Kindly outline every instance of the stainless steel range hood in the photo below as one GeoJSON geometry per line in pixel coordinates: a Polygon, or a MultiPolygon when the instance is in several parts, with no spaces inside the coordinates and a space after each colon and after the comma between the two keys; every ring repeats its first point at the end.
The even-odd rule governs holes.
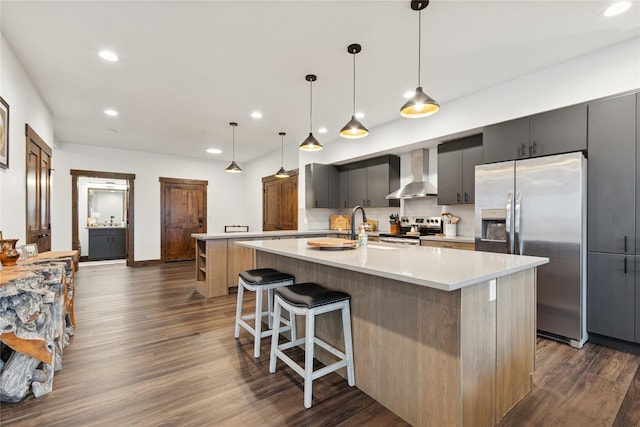
{"type": "Polygon", "coordinates": [[[419,149],[411,152],[411,165],[412,181],[399,189],[386,196],[386,199],[406,199],[433,196],[437,196],[437,190],[436,186],[428,181],[429,163],[429,149],[419,149]]]}

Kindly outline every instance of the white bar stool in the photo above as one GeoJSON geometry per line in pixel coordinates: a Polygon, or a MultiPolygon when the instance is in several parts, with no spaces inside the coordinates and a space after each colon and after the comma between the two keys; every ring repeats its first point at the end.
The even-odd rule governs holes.
{"type": "MultiPolygon", "coordinates": [[[[261,338],[272,335],[273,315],[273,290],[280,287],[294,284],[295,280],[294,276],[269,268],[263,268],[243,271],[239,273],[236,315],[234,337],[238,339],[240,332],[240,325],[254,336],[254,358],[260,357],[260,342],[261,338]],[[245,289],[251,291],[256,292],[256,303],[255,314],[242,316],[243,293],[245,289]],[[267,291],[268,295],[268,311],[262,312],[263,298],[263,291],[267,291]],[[262,318],[267,316],[269,329],[262,332],[262,318]],[[254,326],[250,325],[246,320],[254,320],[254,326]]],[[[286,331],[291,330],[292,335],[295,339],[295,323],[283,319],[282,321],[286,326],[280,330],[286,331]]]]}
{"type": "Polygon", "coordinates": [[[303,283],[276,289],[275,296],[274,323],[271,346],[269,372],[275,374],[277,358],[283,361],[304,379],[304,405],[308,410],[312,405],[312,382],[316,379],[346,366],[349,386],[355,386],[355,380],[350,315],[350,295],[342,292],[329,290],[314,283],[303,283]],[[315,336],[315,316],[341,309],[345,352],[341,351],[315,336]],[[291,323],[295,325],[295,315],[306,315],[306,330],[304,338],[296,339],[293,334],[290,342],[278,344],[280,330],[279,326],[282,308],[289,310],[291,323]],[[337,357],[338,361],[317,370],[313,371],[314,349],[315,343],[337,357]],[[304,369],[282,351],[305,343],[305,356],[304,369]]]}

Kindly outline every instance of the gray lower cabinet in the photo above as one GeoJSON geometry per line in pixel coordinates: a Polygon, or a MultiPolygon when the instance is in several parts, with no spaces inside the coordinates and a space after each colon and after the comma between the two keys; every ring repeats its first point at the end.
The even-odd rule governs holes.
{"type": "Polygon", "coordinates": [[[616,254],[597,253],[589,252],[588,256],[587,315],[587,328],[589,332],[632,342],[639,341],[636,337],[640,332],[635,326],[636,299],[635,272],[635,256],[616,254]]]}
{"type": "Polygon", "coordinates": [[[89,250],[88,259],[91,261],[98,260],[119,259],[126,258],[126,228],[97,228],[95,229],[89,228],[89,250]]]}
{"type": "Polygon", "coordinates": [[[512,160],[578,151],[587,149],[587,104],[581,104],[567,107],[513,120],[489,126],[484,129],[484,163],[512,160]]]}
{"type": "Polygon", "coordinates": [[[349,193],[348,183],[349,185],[349,179],[348,175],[349,171],[345,169],[338,171],[339,193],[339,198],[338,207],[342,209],[346,208],[350,206],[349,201],[348,197],[349,193]]]}
{"type": "Polygon", "coordinates": [[[483,158],[483,152],[482,135],[476,135],[448,142],[438,145],[438,205],[465,204],[471,204],[475,203],[475,165],[482,164],[483,158]]]}
{"type": "Polygon", "coordinates": [[[640,264],[639,249],[637,238],[640,232],[640,175],[638,171],[640,164],[638,149],[640,142],[640,95],[630,94],[589,103],[588,140],[588,220],[587,309],[587,332],[626,341],[640,343],[640,276],[637,272],[640,264]]]}

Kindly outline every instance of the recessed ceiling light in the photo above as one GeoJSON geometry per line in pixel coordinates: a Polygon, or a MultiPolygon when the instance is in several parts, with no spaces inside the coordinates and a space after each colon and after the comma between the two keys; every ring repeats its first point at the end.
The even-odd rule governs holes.
{"type": "Polygon", "coordinates": [[[327,133],[327,129],[324,127],[322,127],[318,129],[318,132],[321,133],[327,133]]]}
{"type": "Polygon", "coordinates": [[[262,117],[262,113],[257,111],[255,111],[251,113],[251,117],[257,119],[263,118],[262,117]]]}
{"type": "Polygon", "coordinates": [[[214,154],[221,154],[222,152],[222,150],[215,148],[210,148],[206,150],[207,153],[214,154]]]}
{"type": "Polygon", "coordinates": [[[361,112],[357,112],[355,115],[356,118],[359,119],[364,118],[365,116],[365,114],[361,112]]]}
{"type": "Polygon", "coordinates": [[[603,15],[606,17],[611,17],[619,15],[627,11],[632,5],[630,1],[621,1],[615,3],[611,5],[604,11],[603,15]]]}
{"type": "Polygon", "coordinates": [[[109,131],[107,132],[114,134],[118,133],[117,129],[110,128],[106,130],[109,131]]]}
{"type": "Polygon", "coordinates": [[[110,62],[117,62],[119,59],[117,55],[113,52],[108,50],[103,50],[99,52],[99,56],[103,59],[110,62]]]}
{"type": "Polygon", "coordinates": [[[112,109],[105,109],[104,112],[104,114],[108,115],[113,117],[118,116],[118,112],[116,110],[112,109]]]}
{"type": "Polygon", "coordinates": [[[408,91],[404,93],[403,97],[406,99],[408,99],[414,96],[415,95],[415,91],[408,91]]]}

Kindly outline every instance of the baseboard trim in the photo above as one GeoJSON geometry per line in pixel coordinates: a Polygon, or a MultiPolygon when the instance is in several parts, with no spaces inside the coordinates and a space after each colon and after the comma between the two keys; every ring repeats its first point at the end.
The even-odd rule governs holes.
{"type": "Polygon", "coordinates": [[[160,259],[157,259],[153,260],[134,261],[131,267],[140,267],[156,265],[162,264],[164,262],[160,259]]]}
{"type": "Polygon", "coordinates": [[[589,332],[589,342],[599,345],[609,347],[625,352],[637,355],[640,355],[640,344],[635,343],[617,339],[589,332]]]}

